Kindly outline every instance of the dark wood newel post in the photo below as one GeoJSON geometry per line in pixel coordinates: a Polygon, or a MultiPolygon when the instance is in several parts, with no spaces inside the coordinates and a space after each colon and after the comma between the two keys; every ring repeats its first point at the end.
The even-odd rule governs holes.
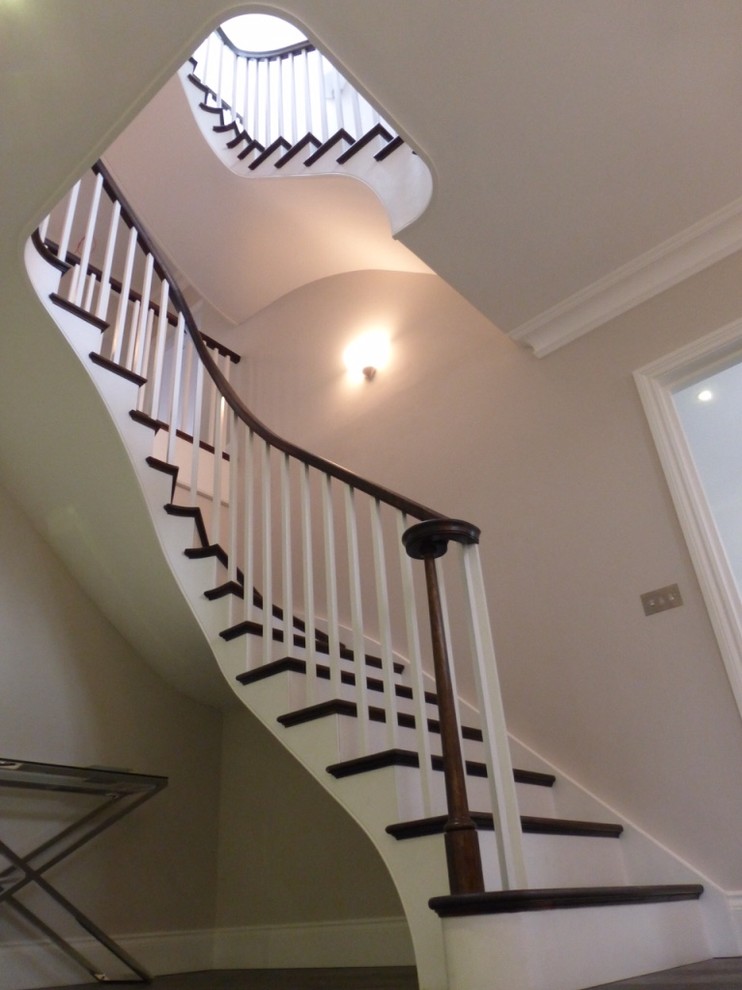
{"type": "Polygon", "coordinates": [[[454,698],[435,560],[446,554],[450,540],[465,544],[478,543],[480,532],[476,526],[459,520],[433,519],[411,526],[402,536],[405,550],[411,558],[424,560],[441,735],[441,741],[448,814],[444,832],[450,890],[452,894],[476,893],[484,890],[480,850],[476,827],[469,812],[464,765],[454,698]]]}

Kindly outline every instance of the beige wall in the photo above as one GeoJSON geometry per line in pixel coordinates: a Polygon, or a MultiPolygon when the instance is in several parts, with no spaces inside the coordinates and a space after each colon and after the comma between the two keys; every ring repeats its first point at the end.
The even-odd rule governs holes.
{"type": "MultiPolygon", "coordinates": [[[[52,872],[49,879],[107,930],[123,933],[211,928],[215,911],[221,724],[221,714],[175,692],[150,670],[93,605],[8,496],[0,488],[0,756],[81,765],[104,765],[169,776],[169,788],[52,872]]],[[[27,849],[32,835],[48,835],[47,813],[65,818],[79,799],[20,801],[3,791],[0,811],[12,812],[12,821],[0,824],[6,837],[9,827],[20,849],[27,849]]],[[[10,911],[3,909],[2,938],[22,937],[25,931],[15,927],[10,911]]]]}
{"type": "Polygon", "coordinates": [[[434,276],[373,272],[348,274],[306,286],[276,303],[225,340],[245,355],[243,385],[257,415],[285,436],[445,512],[479,523],[510,729],[730,891],[742,887],[738,839],[742,791],[726,773],[742,758],[742,727],[632,379],[635,368],[741,315],[740,257],[718,265],[542,361],[513,344],[434,276]],[[394,363],[369,386],[349,388],[339,359],[344,345],[355,333],[378,321],[387,323],[394,339],[394,363]],[[646,619],[640,607],[639,593],[677,581],[686,604],[677,610],[646,619]]]}
{"type": "MultiPolygon", "coordinates": [[[[401,916],[402,910],[386,869],[363,832],[244,709],[225,713],[203,706],[171,689],[144,663],[93,605],[4,490],[0,489],[0,756],[71,764],[117,766],[170,777],[166,791],[54,871],[51,880],[108,931],[119,933],[185,931],[222,927],[401,916]]],[[[26,798],[4,790],[0,795],[0,836],[25,850],[80,805],[78,798],[26,798]],[[31,825],[25,814],[33,807],[31,825]]],[[[4,909],[0,941],[35,936],[4,909]]],[[[48,902],[35,895],[29,901],[48,919],[48,902]]],[[[61,928],[74,934],[75,928],[63,920],[61,928]]]]}
{"type": "Polygon", "coordinates": [[[240,710],[226,714],[224,733],[224,771],[222,780],[221,833],[217,925],[221,927],[403,916],[403,911],[385,866],[368,838],[343,810],[247,710],[240,710]]]}

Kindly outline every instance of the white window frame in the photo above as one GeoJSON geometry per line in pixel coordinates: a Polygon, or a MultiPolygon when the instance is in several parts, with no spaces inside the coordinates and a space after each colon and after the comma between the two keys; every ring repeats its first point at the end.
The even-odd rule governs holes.
{"type": "Polygon", "coordinates": [[[742,598],[709,505],[678,414],[673,399],[673,392],[742,359],[742,318],[636,371],[634,377],[695,569],[736,701],[742,717],[742,598]]]}

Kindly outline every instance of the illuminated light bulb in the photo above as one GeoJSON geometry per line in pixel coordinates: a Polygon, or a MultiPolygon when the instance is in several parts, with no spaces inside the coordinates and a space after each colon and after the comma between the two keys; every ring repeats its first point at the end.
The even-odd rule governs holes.
{"type": "Polygon", "coordinates": [[[700,402],[704,402],[704,403],[712,401],[714,397],[714,393],[710,389],[706,388],[697,393],[697,398],[700,402]]]}
{"type": "Polygon", "coordinates": [[[350,377],[355,381],[364,381],[371,382],[375,377],[378,371],[387,365],[390,354],[389,334],[381,330],[372,330],[361,335],[349,344],[343,354],[343,360],[350,377]]]}

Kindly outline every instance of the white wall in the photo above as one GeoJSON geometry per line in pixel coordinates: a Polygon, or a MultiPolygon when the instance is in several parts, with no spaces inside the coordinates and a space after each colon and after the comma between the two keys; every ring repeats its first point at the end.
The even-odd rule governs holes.
{"type": "Polygon", "coordinates": [[[449,514],[469,519],[483,528],[482,547],[510,727],[519,736],[730,891],[742,886],[737,824],[742,816],[742,791],[726,774],[742,757],[742,727],[632,379],[633,369],[740,315],[739,256],[722,263],[542,361],[513,344],[434,276],[371,272],[340,276],[298,289],[224,339],[244,354],[244,391],[258,417],[289,438],[449,514]],[[339,355],[353,334],[382,320],[393,336],[393,363],[371,385],[348,386],[339,355]],[[647,619],[640,608],[640,593],[677,581],[686,605],[647,619]]]}
{"type": "MultiPolygon", "coordinates": [[[[179,931],[212,927],[215,913],[221,728],[221,714],[175,692],[150,670],[93,605],[8,496],[0,488],[0,753],[3,757],[81,765],[108,765],[170,777],[165,791],[54,870],[49,879],[105,929],[115,933],[179,931]]],[[[45,799],[19,801],[5,792],[0,794],[0,834],[7,836],[9,827],[21,850],[27,849],[32,835],[47,834],[51,823],[37,809],[51,807],[45,799]],[[12,821],[3,823],[3,809],[12,811],[12,821]]],[[[4,906],[0,942],[30,935],[4,906]]],[[[77,799],[70,797],[60,801],[56,811],[64,818],[77,799]]],[[[75,932],[75,927],[63,922],[64,931],[75,932]]]]}

